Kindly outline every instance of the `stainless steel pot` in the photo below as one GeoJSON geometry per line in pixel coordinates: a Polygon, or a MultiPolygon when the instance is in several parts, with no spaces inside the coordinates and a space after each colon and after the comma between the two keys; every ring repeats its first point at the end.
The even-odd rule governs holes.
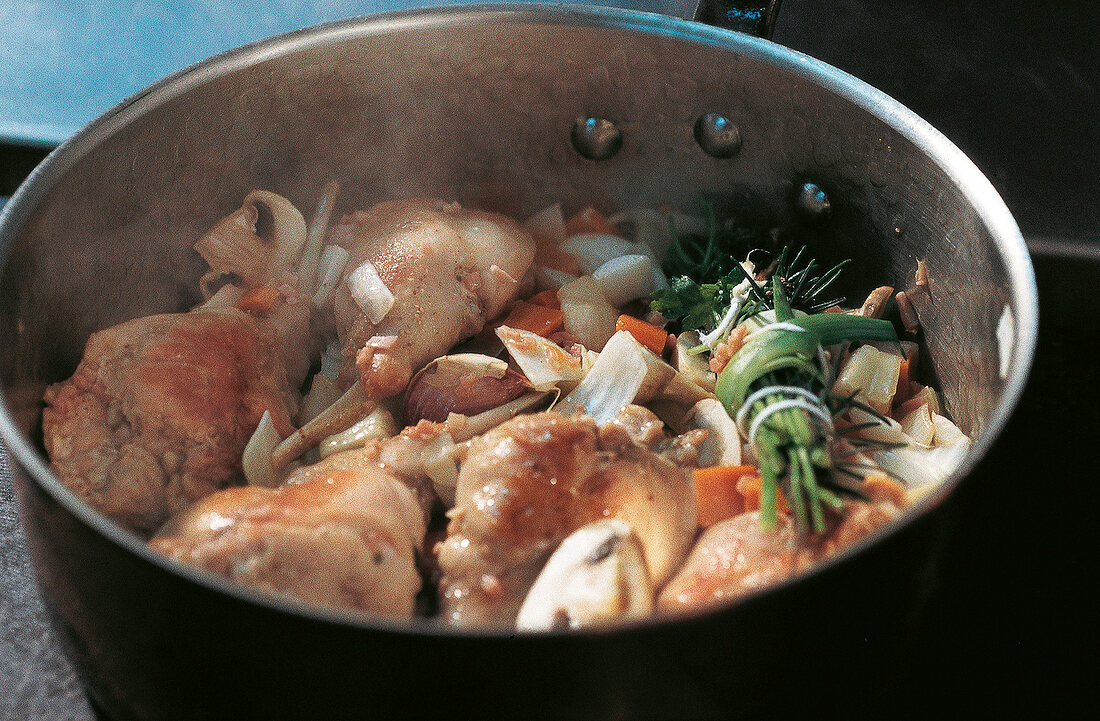
{"type": "Polygon", "coordinates": [[[0,363],[6,407],[0,425],[20,467],[16,488],[39,582],[61,638],[96,703],[116,718],[341,718],[375,713],[554,716],[751,716],[789,711],[852,682],[889,693],[905,670],[904,655],[951,511],[950,496],[997,438],[1025,383],[1036,339],[1037,301],[1031,266],[1017,227],[989,182],[948,140],[893,100],[834,68],[760,38],[666,17],[614,10],[527,5],[440,9],[383,15],[321,26],[240,48],[174,75],[108,112],[54,152],[19,190],[0,218],[3,260],[0,278],[0,363]],[[252,188],[272,188],[307,208],[331,177],[345,187],[344,210],[385,198],[424,193],[523,215],[552,201],[609,208],[667,203],[690,207],[700,189],[734,193],[771,218],[816,226],[822,256],[857,259],[848,277],[910,290],[923,324],[927,356],[950,413],[977,442],[962,469],[896,526],[814,572],[715,612],[606,632],[537,636],[458,633],[423,623],[400,625],[299,608],[167,561],[93,512],[55,479],[42,452],[39,425],[42,387],[72,373],[89,333],[128,318],[190,306],[202,267],[190,246],[252,188]],[[917,261],[927,264],[928,286],[915,286],[917,261]]]}

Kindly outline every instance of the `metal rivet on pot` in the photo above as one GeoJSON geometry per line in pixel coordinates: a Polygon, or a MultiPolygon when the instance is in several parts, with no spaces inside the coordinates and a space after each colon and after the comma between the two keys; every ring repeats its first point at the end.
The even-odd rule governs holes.
{"type": "Polygon", "coordinates": [[[795,207],[800,216],[805,220],[818,221],[823,221],[831,217],[832,208],[830,199],[823,189],[814,182],[805,182],[799,188],[795,200],[795,207]]]}
{"type": "Polygon", "coordinates": [[[592,160],[604,160],[612,157],[622,148],[622,136],[620,131],[614,123],[602,118],[588,117],[577,119],[571,131],[571,139],[574,149],[585,158],[592,160]]]}
{"type": "Polygon", "coordinates": [[[713,157],[723,159],[730,158],[736,155],[741,147],[741,138],[738,128],[726,117],[718,113],[708,113],[699,117],[694,126],[694,138],[704,152],[713,157]]]}

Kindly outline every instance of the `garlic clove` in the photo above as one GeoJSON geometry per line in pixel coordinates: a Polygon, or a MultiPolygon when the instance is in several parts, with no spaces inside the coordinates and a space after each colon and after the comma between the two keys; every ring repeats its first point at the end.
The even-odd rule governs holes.
{"type": "Polygon", "coordinates": [[[430,362],[411,379],[406,392],[406,423],[412,425],[423,419],[435,422],[445,422],[451,412],[472,416],[504,404],[517,398],[529,389],[530,385],[522,375],[509,368],[505,361],[480,354],[462,353],[438,358],[430,362]]]}

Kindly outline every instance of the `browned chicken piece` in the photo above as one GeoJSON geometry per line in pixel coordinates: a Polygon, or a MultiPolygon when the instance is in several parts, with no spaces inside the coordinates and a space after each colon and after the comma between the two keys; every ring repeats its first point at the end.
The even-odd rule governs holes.
{"type": "Polygon", "coordinates": [[[848,500],[843,518],[824,534],[800,537],[791,518],[779,513],[776,530],[770,532],[762,529],[759,511],[744,513],[710,527],[701,536],[682,567],[658,596],[658,609],[668,612],[702,609],[729,601],[780,582],[828,558],[836,555],[896,519],[900,512],[898,495],[886,495],[874,498],[869,502],[848,500]]]}
{"type": "Polygon", "coordinates": [[[711,526],[701,536],[682,567],[658,596],[658,608],[665,611],[689,610],[723,602],[779,582],[810,563],[809,554],[800,553],[796,529],[789,516],[779,513],[776,530],[769,532],[762,529],[759,511],[745,513],[711,526]]]}
{"type": "Polygon", "coordinates": [[[664,423],[650,410],[641,405],[629,404],[622,407],[617,415],[599,430],[601,445],[609,450],[635,443],[652,451],[669,440],[664,431],[664,423]]]}
{"type": "Polygon", "coordinates": [[[345,277],[334,299],[334,312],[345,356],[356,364],[367,397],[382,398],[401,392],[414,372],[429,361],[441,355],[464,338],[475,334],[532,282],[531,268],[536,246],[529,233],[505,216],[427,198],[385,202],[345,217],[331,230],[330,241],[350,251],[345,277]],[[394,305],[380,321],[373,324],[351,296],[346,279],[368,260],[394,297],[394,305]]]}
{"type": "Polygon", "coordinates": [[[707,430],[699,429],[692,429],[671,438],[665,433],[665,425],[654,412],[643,406],[629,404],[622,407],[617,415],[599,429],[600,446],[605,450],[619,450],[631,444],[636,444],[653,451],[676,466],[693,468],[698,466],[699,448],[708,436],[707,430]]]}
{"type": "Polygon", "coordinates": [[[271,458],[273,467],[279,470],[330,435],[342,431],[371,410],[380,401],[403,391],[415,372],[465,338],[475,334],[532,284],[535,243],[530,234],[509,218],[494,213],[465,209],[456,203],[425,199],[387,201],[347,216],[331,229],[329,241],[346,249],[350,256],[333,300],[333,316],[345,359],[338,383],[347,391],[343,397],[280,444],[271,458]],[[373,307],[368,299],[380,296],[378,280],[393,297],[389,310],[373,307]],[[362,301],[375,314],[373,318],[352,295],[352,279],[365,282],[362,301]]]}
{"type": "Polygon", "coordinates": [[[81,498],[119,524],[144,535],[152,532],[171,515],[210,493],[242,480],[240,455],[265,410],[270,412],[278,431],[289,434],[296,400],[288,384],[278,335],[250,316],[233,308],[141,317],[91,335],[74,376],[47,389],[43,414],[44,442],[56,474],[81,498]]]}
{"type": "Polygon", "coordinates": [[[424,451],[437,446],[442,441],[449,441],[445,428],[440,424],[423,421],[416,425],[404,428],[400,433],[390,438],[368,440],[363,447],[339,452],[328,457],[319,463],[300,467],[285,482],[289,484],[298,483],[312,479],[316,473],[325,473],[335,470],[353,470],[369,465],[380,466],[405,484],[414,494],[427,522],[436,495],[424,467],[424,451]]]}
{"type": "Polygon", "coordinates": [[[348,462],[337,454],[316,465],[298,470],[283,487],[272,489],[254,486],[227,489],[204,499],[167,523],[150,542],[151,547],[187,564],[198,566],[251,588],[292,597],[312,605],[344,608],[392,618],[411,618],[422,582],[415,557],[425,535],[424,513],[413,492],[406,485],[376,463],[348,462]]]}
{"type": "Polygon", "coordinates": [[[298,290],[296,277],[288,273],[270,282],[269,286],[280,294],[269,311],[251,314],[262,328],[278,342],[289,386],[294,389],[296,396],[310,371],[311,365],[323,347],[320,330],[312,323],[313,318],[310,306],[310,298],[298,290]]]}
{"type": "Polygon", "coordinates": [[[622,434],[616,434],[614,449],[605,449],[593,418],[545,412],[514,418],[471,442],[460,472],[447,539],[436,548],[442,577],[439,590],[444,621],[462,627],[512,627],[524,598],[551,553],[565,537],[587,523],[601,518],[618,518],[629,523],[640,540],[654,585],[667,581],[687,553],[696,529],[695,494],[689,471],[677,467],[641,445],[623,442],[622,434]]]}

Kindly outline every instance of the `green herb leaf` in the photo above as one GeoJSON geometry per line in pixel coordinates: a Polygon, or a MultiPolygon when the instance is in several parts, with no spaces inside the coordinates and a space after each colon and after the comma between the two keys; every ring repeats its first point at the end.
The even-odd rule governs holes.
{"type": "Polygon", "coordinates": [[[654,294],[651,304],[651,309],[659,312],[670,320],[680,320],[684,328],[709,330],[713,329],[722,316],[717,314],[719,305],[719,288],[717,284],[707,284],[702,286],[684,275],[670,280],[670,287],[666,290],[659,291],[654,294]]]}

